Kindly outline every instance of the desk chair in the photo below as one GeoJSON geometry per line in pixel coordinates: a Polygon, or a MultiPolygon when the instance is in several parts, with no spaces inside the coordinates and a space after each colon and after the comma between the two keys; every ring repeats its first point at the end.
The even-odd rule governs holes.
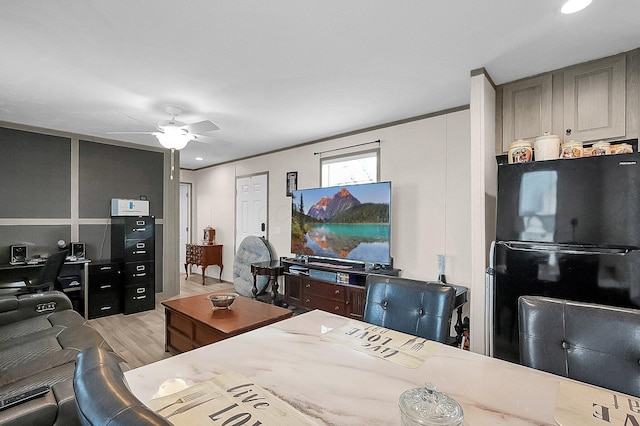
{"type": "Polygon", "coordinates": [[[170,426],[171,423],[148,408],[132,394],[125,384],[123,373],[119,365],[122,360],[118,355],[95,345],[78,354],[76,364],[73,385],[78,412],[81,423],[85,426],[127,426],[131,425],[144,426],[170,426]]]}
{"type": "Polygon", "coordinates": [[[453,287],[443,284],[413,280],[402,278],[371,274],[367,276],[366,283],[367,288],[364,315],[363,321],[376,325],[435,341],[445,343],[449,340],[452,316],[455,306],[456,291],[453,287]]]}
{"type": "Polygon", "coordinates": [[[8,294],[15,295],[53,290],[55,286],[62,267],[67,255],[67,251],[60,251],[60,252],[50,255],[43,266],[39,277],[35,280],[31,281],[25,278],[21,281],[10,283],[0,284],[0,294],[8,294]]]}
{"type": "Polygon", "coordinates": [[[635,396],[640,398],[640,310],[622,308],[542,297],[521,296],[518,301],[520,344],[521,361],[524,365],[558,375],[635,396]]]}

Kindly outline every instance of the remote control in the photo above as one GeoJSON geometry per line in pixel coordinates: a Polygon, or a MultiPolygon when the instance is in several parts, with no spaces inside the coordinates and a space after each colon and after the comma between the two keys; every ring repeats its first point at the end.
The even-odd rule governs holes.
{"type": "Polygon", "coordinates": [[[0,410],[3,410],[13,406],[30,400],[44,395],[50,391],[50,386],[42,386],[37,388],[33,389],[27,391],[12,397],[0,400],[0,410]]]}

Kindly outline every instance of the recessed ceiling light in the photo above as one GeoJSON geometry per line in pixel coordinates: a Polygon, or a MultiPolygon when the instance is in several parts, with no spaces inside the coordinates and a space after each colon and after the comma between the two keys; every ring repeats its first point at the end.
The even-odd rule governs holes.
{"type": "Polygon", "coordinates": [[[561,9],[561,13],[566,14],[570,14],[575,13],[582,10],[591,4],[592,0],[569,0],[564,3],[561,9]]]}
{"type": "Polygon", "coordinates": [[[195,157],[195,160],[198,161],[203,161],[203,157],[195,157]]]}

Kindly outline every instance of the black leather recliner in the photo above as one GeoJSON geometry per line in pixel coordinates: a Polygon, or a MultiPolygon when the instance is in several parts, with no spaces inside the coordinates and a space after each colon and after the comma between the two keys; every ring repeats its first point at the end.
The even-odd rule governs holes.
{"type": "Polygon", "coordinates": [[[454,310],[456,290],[452,287],[445,284],[372,274],[367,276],[366,284],[367,288],[364,321],[376,325],[417,336],[430,340],[445,343],[449,340],[452,314],[454,310]]]}
{"type": "Polygon", "coordinates": [[[43,396],[27,401],[0,411],[0,425],[41,425],[74,426],[79,424],[72,383],[77,354],[86,348],[97,346],[111,350],[103,338],[96,330],[85,324],[84,318],[72,309],[71,301],[60,291],[48,291],[17,296],[0,295],[0,398],[8,399],[45,385],[50,386],[50,391],[43,396]]]}
{"type": "Polygon", "coordinates": [[[73,382],[78,412],[81,423],[86,426],[128,426],[132,425],[141,426],[149,425],[160,426],[170,426],[171,423],[145,406],[130,392],[125,383],[123,373],[119,365],[122,359],[114,353],[98,347],[92,347],[78,354],[73,382]]]}
{"type": "Polygon", "coordinates": [[[521,296],[518,301],[521,362],[526,366],[638,397],[640,397],[640,310],[623,308],[533,296],[521,296]]]}

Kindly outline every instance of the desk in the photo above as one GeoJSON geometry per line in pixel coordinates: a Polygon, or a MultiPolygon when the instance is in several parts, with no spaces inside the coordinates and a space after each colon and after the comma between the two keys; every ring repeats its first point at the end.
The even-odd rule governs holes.
{"type": "Polygon", "coordinates": [[[205,274],[206,268],[210,265],[217,265],[220,269],[219,279],[221,280],[222,270],[223,272],[222,253],[222,245],[215,244],[209,245],[187,244],[186,247],[186,253],[185,272],[188,279],[189,271],[189,265],[193,264],[201,267],[202,271],[202,284],[205,285],[205,274]]]}
{"type": "Polygon", "coordinates": [[[207,380],[227,371],[236,371],[314,419],[320,425],[360,426],[369,424],[384,425],[400,425],[398,398],[406,390],[422,386],[427,381],[433,382],[439,390],[456,399],[463,407],[466,425],[554,425],[555,404],[560,384],[573,381],[564,378],[442,344],[419,368],[408,368],[331,342],[321,337],[328,329],[346,326],[351,319],[316,310],[204,347],[125,372],[125,377],[132,392],[145,404],[153,398],[177,392],[195,383],[207,380]]]}
{"type": "Polygon", "coordinates": [[[284,270],[284,266],[277,260],[271,260],[273,261],[268,261],[253,263],[251,265],[251,272],[253,276],[253,286],[252,291],[254,299],[257,298],[257,294],[258,292],[256,280],[258,275],[265,275],[270,277],[267,285],[271,284],[273,298],[272,303],[276,305],[282,305],[282,300],[278,301],[278,283],[277,278],[283,274],[284,270]]]}
{"type": "MultiPolygon", "coordinates": [[[[80,276],[80,281],[81,285],[79,298],[76,299],[84,305],[80,306],[73,302],[74,309],[84,315],[85,319],[88,319],[87,313],[88,311],[88,300],[85,296],[88,280],[88,266],[91,260],[87,259],[80,259],[82,260],[65,261],[59,275],[61,277],[76,275],[80,276]]],[[[44,266],[44,261],[43,263],[14,265],[10,264],[0,264],[0,282],[20,281],[26,278],[30,280],[38,277],[40,273],[40,269],[44,266]]],[[[70,293],[66,294],[75,302],[75,297],[70,293]]]]}

